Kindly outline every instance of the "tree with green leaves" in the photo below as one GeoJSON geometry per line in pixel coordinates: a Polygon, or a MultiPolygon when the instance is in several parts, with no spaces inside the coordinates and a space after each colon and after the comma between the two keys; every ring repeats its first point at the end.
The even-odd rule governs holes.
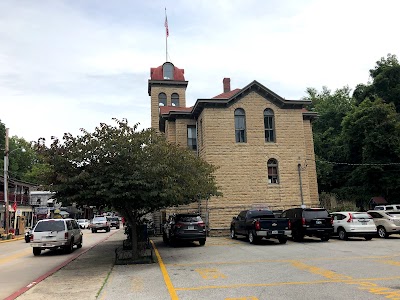
{"type": "Polygon", "coordinates": [[[114,119],[116,126],[101,124],[91,133],[82,129],[82,135],[76,137],[65,133],[62,142],[55,138],[49,148],[42,146],[41,151],[50,167],[48,177],[51,189],[55,191],[57,200],[89,205],[102,205],[111,206],[127,219],[132,226],[132,242],[134,259],[138,256],[137,245],[138,241],[136,228],[143,216],[161,208],[186,204],[196,201],[198,194],[219,195],[213,174],[215,168],[195,155],[191,151],[170,143],[161,135],[150,129],[139,131],[137,125],[130,127],[127,120],[121,120],[114,119]]]}
{"type": "Polygon", "coordinates": [[[396,200],[400,195],[400,177],[398,176],[400,171],[400,122],[393,102],[388,104],[379,98],[374,101],[369,100],[365,100],[345,117],[343,121],[342,139],[344,147],[345,160],[348,164],[348,171],[344,176],[347,183],[343,185],[342,190],[356,198],[365,197],[373,195],[381,195],[385,197],[389,200],[396,200]]]}

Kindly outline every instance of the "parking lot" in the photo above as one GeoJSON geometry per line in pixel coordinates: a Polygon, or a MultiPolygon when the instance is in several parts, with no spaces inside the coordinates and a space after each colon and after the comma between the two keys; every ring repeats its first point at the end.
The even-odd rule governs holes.
{"type": "Polygon", "coordinates": [[[208,238],[205,246],[200,246],[197,242],[181,244],[176,247],[167,246],[158,238],[154,239],[154,243],[166,286],[172,299],[254,300],[283,299],[400,299],[400,235],[393,235],[386,239],[375,238],[371,241],[355,238],[345,241],[334,239],[323,243],[319,239],[307,238],[301,243],[290,241],[283,246],[272,240],[263,240],[259,245],[252,245],[243,239],[232,240],[226,237],[214,237],[208,238]]]}

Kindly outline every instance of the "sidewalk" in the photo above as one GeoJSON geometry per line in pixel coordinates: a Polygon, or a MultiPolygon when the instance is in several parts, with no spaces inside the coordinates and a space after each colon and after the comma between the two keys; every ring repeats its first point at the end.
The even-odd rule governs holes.
{"type": "Polygon", "coordinates": [[[80,299],[78,300],[87,299],[138,299],[151,300],[170,299],[159,265],[156,263],[152,264],[134,265],[114,265],[115,255],[114,250],[121,245],[124,238],[123,230],[120,230],[105,241],[97,245],[52,275],[42,281],[16,299],[21,300],[80,299]]]}

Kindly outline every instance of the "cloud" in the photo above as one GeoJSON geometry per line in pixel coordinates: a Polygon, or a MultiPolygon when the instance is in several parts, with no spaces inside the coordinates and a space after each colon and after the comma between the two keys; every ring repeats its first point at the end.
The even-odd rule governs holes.
{"type": "Polygon", "coordinates": [[[321,88],[324,84],[333,90],[346,85],[352,87],[368,80],[368,71],[379,58],[400,50],[400,40],[396,38],[399,25],[397,14],[400,4],[396,1],[386,1],[384,5],[375,1],[256,1],[219,0],[215,1],[79,1],[45,0],[38,2],[5,0],[0,2],[0,120],[9,127],[11,133],[33,141],[40,137],[61,136],[65,132],[78,133],[80,128],[91,130],[101,122],[110,123],[112,117],[127,118],[132,123],[140,122],[144,128],[150,126],[150,102],[147,89],[150,68],[160,66],[165,60],[164,6],[167,6],[169,28],[168,49],[169,59],[177,66],[185,69],[185,76],[189,83],[187,94],[187,105],[193,105],[197,98],[212,97],[222,92],[222,78],[231,76],[232,88],[242,88],[253,80],[257,80],[287,99],[300,99],[307,87],[321,88]]]}

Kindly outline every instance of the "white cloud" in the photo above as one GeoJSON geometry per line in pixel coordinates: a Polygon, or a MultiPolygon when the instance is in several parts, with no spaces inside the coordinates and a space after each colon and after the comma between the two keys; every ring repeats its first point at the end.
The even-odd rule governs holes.
{"type": "MultiPolygon", "coordinates": [[[[57,0],[37,2],[5,0],[0,3],[0,120],[9,127],[11,133],[33,141],[40,137],[61,136],[65,131],[77,134],[80,127],[91,130],[101,122],[111,122],[111,117],[126,118],[132,123],[140,122],[144,128],[150,125],[150,101],[146,91],[150,68],[160,66],[165,60],[164,1],[94,1],[76,2],[57,0]]],[[[324,85],[334,89],[347,85],[351,87],[368,80],[368,71],[379,58],[389,53],[399,54],[400,40],[396,38],[399,25],[397,15],[400,5],[397,1],[378,2],[374,1],[256,1],[206,0],[200,1],[167,1],[170,35],[168,39],[169,57],[176,66],[185,69],[185,76],[189,83],[187,93],[188,105],[193,105],[197,98],[211,97],[222,92],[222,78],[231,76],[232,88],[241,88],[256,79],[285,98],[301,98],[308,86],[319,88],[324,85]]]]}

